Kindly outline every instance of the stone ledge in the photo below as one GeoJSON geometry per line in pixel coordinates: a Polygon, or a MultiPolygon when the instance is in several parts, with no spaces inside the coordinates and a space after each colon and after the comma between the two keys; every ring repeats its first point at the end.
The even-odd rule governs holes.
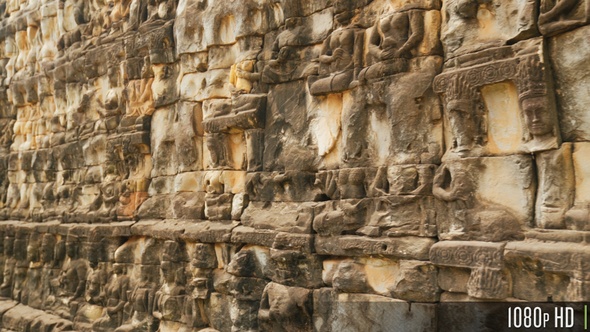
{"type": "Polygon", "coordinates": [[[0,315],[2,315],[2,328],[17,331],[69,331],[73,330],[73,326],[72,322],[55,315],[27,306],[11,300],[4,299],[0,299],[0,315]]]}

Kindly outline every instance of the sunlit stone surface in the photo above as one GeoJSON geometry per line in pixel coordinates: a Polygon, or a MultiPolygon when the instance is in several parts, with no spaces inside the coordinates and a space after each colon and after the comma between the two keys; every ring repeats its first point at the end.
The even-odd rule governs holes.
{"type": "Polygon", "coordinates": [[[388,331],[431,331],[463,322],[463,330],[504,329],[477,306],[452,309],[455,301],[590,301],[590,0],[581,0],[61,0],[5,0],[0,6],[0,331],[388,331]]]}

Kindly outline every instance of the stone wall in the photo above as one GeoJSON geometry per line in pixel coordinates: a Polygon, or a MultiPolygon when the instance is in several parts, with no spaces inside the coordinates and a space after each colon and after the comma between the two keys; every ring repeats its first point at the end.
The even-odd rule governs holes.
{"type": "Polygon", "coordinates": [[[300,331],[433,330],[448,318],[441,305],[456,301],[590,301],[590,14],[590,0],[112,0],[10,0],[0,3],[0,235],[3,252],[0,258],[1,331],[300,331]]]}

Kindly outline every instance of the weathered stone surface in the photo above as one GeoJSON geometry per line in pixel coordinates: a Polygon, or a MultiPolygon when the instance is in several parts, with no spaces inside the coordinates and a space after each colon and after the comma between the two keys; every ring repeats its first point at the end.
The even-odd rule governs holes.
{"type": "Polygon", "coordinates": [[[503,250],[505,245],[501,243],[478,242],[472,241],[445,241],[433,245],[430,252],[430,258],[432,262],[438,265],[471,268],[481,267],[484,266],[498,268],[503,266],[503,250]]]}
{"type": "Polygon", "coordinates": [[[273,244],[277,235],[277,232],[273,230],[261,229],[243,226],[238,226],[232,230],[231,241],[235,243],[246,243],[260,245],[268,247],[271,247],[273,244]]]}
{"type": "Polygon", "coordinates": [[[548,58],[544,39],[534,38],[516,44],[483,51],[457,59],[455,64],[436,77],[433,89],[444,96],[445,107],[446,141],[449,152],[463,156],[498,155],[542,151],[558,147],[561,142],[554,92],[552,74],[548,65],[548,58]]]}
{"type": "Polygon", "coordinates": [[[302,204],[286,202],[251,202],[244,212],[241,218],[242,224],[249,227],[296,233],[311,233],[313,217],[313,213],[309,204],[302,204]]]}
{"type": "Polygon", "coordinates": [[[554,68],[557,99],[561,107],[560,120],[561,129],[564,140],[571,141],[587,141],[590,137],[590,132],[587,125],[590,120],[584,108],[590,101],[586,92],[590,83],[588,77],[588,68],[584,65],[585,61],[590,53],[590,44],[585,37],[590,29],[589,27],[582,27],[570,32],[559,35],[551,38],[549,43],[551,64],[554,68]]]}
{"type": "Polygon", "coordinates": [[[177,239],[180,235],[184,233],[184,229],[192,223],[184,221],[168,220],[146,220],[134,224],[131,228],[131,235],[148,235],[155,238],[166,239],[177,239]]]}
{"type": "Polygon", "coordinates": [[[376,295],[356,294],[336,294],[327,289],[314,290],[314,326],[316,331],[353,330],[363,330],[367,328],[374,330],[405,331],[409,329],[416,330],[432,330],[436,324],[435,306],[431,304],[419,304],[413,303],[410,311],[410,303],[376,295]],[[352,314],[362,311],[363,315],[352,314]]]}
{"type": "Polygon", "coordinates": [[[532,177],[534,169],[530,157],[519,156],[497,157],[480,159],[466,158],[450,160],[444,163],[438,170],[434,180],[433,193],[439,199],[439,203],[445,202],[447,213],[437,213],[437,223],[439,236],[444,239],[465,239],[491,241],[500,241],[504,239],[523,238],[523,229],[532,222],[536,180],[532,177]]]}
{"type": "Polygon", "coordinates": [[[445,54],[449,59],[457,56],[478,51],[484,48],[503,45],[510,41],[528,38],[536,34],[536,18],[535,16],[537,3],[533,1],[483,2],[466,2],[458,1],[443,1],[443,6],[441,10],[442,16],[441,39],[445,49],[445,54]]]}
{"type": "Polygon", "coordinates": [[[261,302],[258,317],[261,330],[284,331],[291,331],[308,330],[312,329],[313,299],[313,292],[305,288],[295,287],[288,287],[274,283],[269,283],[264,290],[263,298],[261,302]]]}
{"type": "Polygon", "coordinates": [[[439,266],[437,275],[438,279],[438,285],[443,291],[461,293],[467,293],[467,286],[471,271],[470,269],[466,268],[452,268],[441,266],[439,266]]]}
{"type": "Polygon", "coordinates": [[[544,35],[550,36],[562,32],[587,24],[589,20],[589,14],[588,9],[590,5],[587,0],[579,1],[572,1],[561,4],[550,2],[552,1],[541,0],[540,5],[541,9],[539,14],[538,23],[540,32],[544,35]]]}
{"type": "Polygon", "coordinates": [[[590,218],[590,211],[588,203],[590,200],[590,192],[588,189],[588,174],[590,174],[590,170],[586,161],[590,148],[590,144],[581,142],[574,144],[573,151],[574,182],[575,184],[574,205],[566,214],[565,219],[567,228],[570,229],[586,231],[588,230],[588,221],[590,218]]]}
{"type": "MultiPolygon", "coordinates": [[[[503,252],[505,244],[499,243],[486,243],[471,241],[445,241],[436,244],[431,248],[430,255],[431,261],[435,264],[441,266],[448,266],[471,269],[466,285],[466,293],[476,298],[501,299],[507,298],[510,294],[511,282],[504,267],[503,252]]],[[[447,288],[452,288],[448,283],[447,288]]]]}
{"type": "MultiPolygon", "coordinates": [[[[457,331],[462,331],[483,330],[487,329],[492,330],[500,330],[505,328],[508,317],[508,313],[505,306],[500,303],[479,301],[475,299],[459,295],[459,293],[444,293],[445,297],[441,297],[441,301],[445,301],[439,307],[438,318],[443,321],[457,331]]],[[[547,307],[541,307],[542,310],[554,310],[547,307]]],[[[520,303],[510,303],[510,305],[516,307],[520,303]]]]}
{"type": "Polygon", "coordinates": [[[57,316],[51,315],[39,310],[19,304],[4,312],[2,316],[2,327],[9,330],[20,331],[32,329],[46,330],[65,331],[71,330],[73,328],[72,323],[57,316]]]}
{"type": "Polygon", "coordinates": [[[298,250],[302,252],[309,253],[315,252],[314,245],[314,240],[315,236],[307,234],[296,234],[284,232],[279,232],[274,239],[272,246],[274,249],[287,250],[298,250]]]}
{"type": "Polygon", "coordinates": [[[296,250],[284,250],[270,249],[270,260],[266,276],[273,281],[284,285],[309,288],[316,288],[323,286],[322,275],[322,258],[314,254],[306,254],[296,250]]]}
{"type": "Polygon", "coordinates": [[[590,301],[587,244],[590,240],[590,128],[588,112],[590,0],[290,0],[174,1],[8,0],[0,4],[0,292],[0,329],[8,331],[314,331],[467,330],[504,329],[506,310],[479,305],[496,301],[590,301]],[[478,302],[461,310],[453,302],[478,302]]]}
{"type": "Polygon", "coordinates": [[[206,243],[217,242],[229,242],[231,238],[231,231],[239,224],[234,221],[232,222],[205,222],[193,223],[185,228],[185,231],[182,237],[193,240],[206,243]]]}
{"type": "Polygon", "coordinates": [[[227,272],[235,276],[242,277],[246,277],[263,278],[267,270],[270,258],[270,253],[268,248],[249,245],[244,247],[233,256],[231,261],[226,268],[227,272]]]}
{"type": "Polygon", "coordinates": [[[412,237],[392,238],[368,238],[357,236],[345,235],[343,236],[337,236],[326,238],[318,236],[315,241],[316,252],[320,254],[341,256],[359,256],[378,255],[391,256],[399,258],[423,260],[428,259],[428,252],[435,241],[429,238],[412,237]]]}
{"type": "Polygon", "coordinates": [[[569,143],[563,143],[560,149],[541,152],[535,155],[538,177],[538,185],[537,200],[535,210],[535,225],[540,228],[565,228],[565,213],[572,207],[575,193],[575,179],[573,162],[572,157],[573,144],[569,143]]]}
{"type": "Polygon", "coordinates": [[[436,235],[435,214],[429,211],[434,208],[435,204],[433,197],[403,195],[399,196],[386,196],[375,198],[368,198],[357,200],[352,199],[336,201],[329,201],[325,203],[318,203],[314,208],[313,228],[320,235],[324,236],[357,233],[355,234],[376,237],[383,235],[391,237],[412,236],[422,236],[431,237],[436,235]]]}
{"type": "Polygon", "coordinates": [[[435,267],[429,263],[403,260],[397,261],[371,258],[373,259],[360,259],[328,260],[324,261],[323,279],[325,283],[340,292],[355,293],[373,293],[410,301],[425,302],[432,302],[438,300],[438,290],[435,267]],[[419,287],[413,283],[419,283],[419,287]]]}
{"type": "Polygon", "coordinates": [[[246,191],[251,201],[261,201],[270,202],[274,201],[281,202],[296,202],[315,201],[320,194],[316,188],[314,188],[315,174],[303,172],[294,172],[290,172],[280,173],[276,172],[270,173],[257,172],[248,174],[246,182],[246,191]]]}
{"type": "Polygon", "coordinates": [[[505,255],[507,263],[513,266],[518,266],[519,270],[514,270],[514,296],[531,301],[544,301],[549,297],[563,299],[578,299],[585,298],[588,294],[587,265],[588,246],[574,243],[511,242],[506,245],[506,251],[505,255]],[[525,282],[529,283],[529,287],[523,287],[525,282]]]}

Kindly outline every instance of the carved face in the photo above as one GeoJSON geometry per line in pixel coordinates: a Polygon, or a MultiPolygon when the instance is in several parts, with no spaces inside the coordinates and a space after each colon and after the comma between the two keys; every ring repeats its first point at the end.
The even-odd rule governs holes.
{"type": "Polygon", "coordinates": [[[76,258],[77,256],[78,251],[77,250],[78,243],[76,241],[72,241],[68,240],[66,243],[66,253],[68,257],[72,258],[76,258]]]}
{"type": "Polygon", "coordinates": [[[474,135],[475,129],[474,120],[469,105],[466,103],[451,103],[447,106],[450,125],[456,142],[456,152],[462,152],[470,149],[474,140],[474,135]]]}
{"type": "Polygon", "coordinates": [[[93,274],[94,275],[91,275],[89,279],[89,283],[86,291],[86,295],[91,297],[94,296],[98,295],[100,292],[100,280],[98,276],[93,274]]]}
{"type": "Polygon", "coordinates": [[[178,268],[174,262],[168,261],[163,261],[160,266],[161,268],[162,274],[164,278],[167,283],[173,283],[175,280],[175,272],[177,268],[178,268]]]}
{"type": "Polygon", "coordinates": [[[24,239],[17,239],[19,238],[15,239],[13,248],[14,252],[13,252],[15,259],[19,260],[26,260],[27,258],[27,241],[24,239]]]}
{"type": "Polygon", "coordinates": [[[53,250],[53,246],[51,243],[47,242],[43,242],[40,249],[41,257],[40,257],[42,262],[51,262],[53,259],[53,254],[54,254],[53,250]]]}
{"type": "Polygon", "coordinates": [[[27,246],[27,260],[30,262],[37,262],[39,259],[39,248],[37,244],[36,243],[32,243],[27,246]]]}
{"type": "Polygon", "coordinates": [[[5,237],[4,240],[4,253],[5,257],[9,257],[12,256],[14,247],[14,238],[12,237],[5,237]]]}
{"type": "Polygon", "coordinates": [[[535,97],[533,98],[529,98],[522,101],[522,106],[526,124],[529,131],[533,136],[541,136],[551,134],[553,130],[552,121],[549,111],[547,108],[545,99],[542,97],[535,97]]]}
{"type": "Polygon", "coordinates": [[[208,244],[197,244],[195,248],[194,257],[191,263],[193,267],[200,268],[212,268],[217,265],[215,253],[213,246],[208,244]]]}

